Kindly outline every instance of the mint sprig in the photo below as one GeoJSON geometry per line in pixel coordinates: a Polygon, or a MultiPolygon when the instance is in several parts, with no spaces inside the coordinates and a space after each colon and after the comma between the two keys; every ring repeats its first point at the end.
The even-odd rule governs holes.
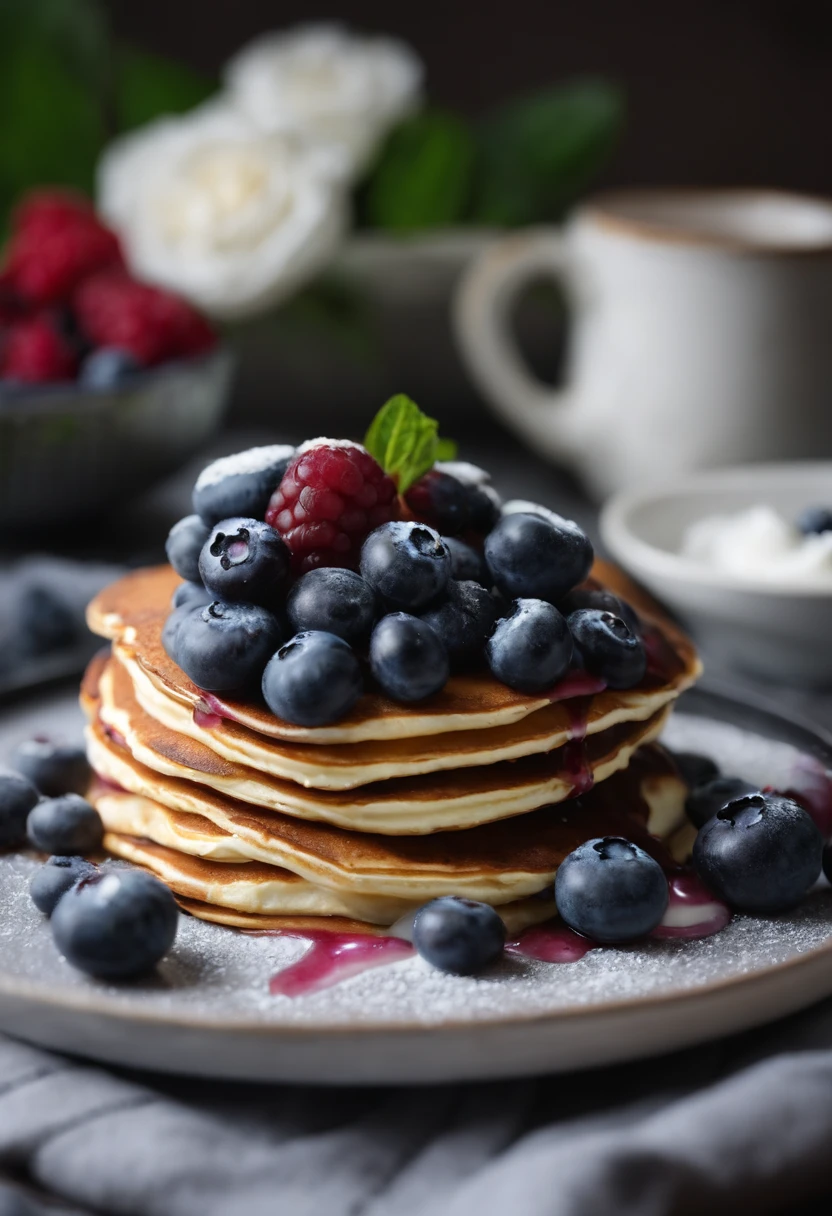
{"type": "Polygon", "coordinates": [[[375,416],[364,439],[364,445],[385,471],[396,483],[399,494],[403,494],[439,460],[453,460],[458,448],[453,441],[439,438],[437,421],[429,417],[406,395],[398,394],[385,403],[375,416]]]}

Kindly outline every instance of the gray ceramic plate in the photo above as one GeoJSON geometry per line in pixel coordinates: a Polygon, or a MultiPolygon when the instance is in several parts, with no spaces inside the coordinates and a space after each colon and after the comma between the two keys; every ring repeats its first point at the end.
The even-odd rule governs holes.
{"type": "MultiPolygon", "coordinates": [[[[22,857],[0,860],[0,1029],[39,1044],[122,1065],[227,1078],[327,1083],[431,1082],[519,1075],[597,1065],[677,1048],[768,1021],[832,993],[832,890],[820,885],[798,912],[774,918],[739,917],[718,936],[700,941],[654,941],[634,947],[593,951],[577,964],[553,965],[508,958],[481,979],[442,976],[414,957],[357,976],[337,986],[293,1000],[269,995],[269,977],[304,951],[304,943],[288,938],[256,938],[183,917],[176,946],[153,980],[117,987],[91,982],[68,966],[54,950],[47,925],[29,902],[26,889],[34,863],[22,857]]],[[[707,750],[728,769],[761,783],[784,784],[801,754],[832,769],[832,742],[810,728],[715,694],[687,693],[667,735],[672,746],[707,750]]],[[[0,718],[0,742],[13,728],[0,718]]],[[[44,705],[44,718],[55,717],[57,708],[44,705]]]]}

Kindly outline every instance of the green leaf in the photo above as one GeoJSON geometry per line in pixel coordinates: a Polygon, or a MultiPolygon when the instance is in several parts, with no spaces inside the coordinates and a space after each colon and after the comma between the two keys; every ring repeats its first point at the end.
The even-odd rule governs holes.
{"type": "Polygon", "coordinates": [[[425,415],[408,396],[400,394],[393,397],[380,409],[368,429],[364,442],[365,447],[396,483],[400,494],[404,494],[411,485],[433,466],[441,450],[449,451],[448,441],[438,440],[438,421],[425,415]]]}
{"type": "Polygon", "coordinates": [[[408,231],[455,224],[461,220],[470,197],[475,151],[472,133],[462,119],[445,111],[428,109],[403,121],[390,135],[361,193],[360,206],[364,220],[372,226],[395,231],[408,231]]]}
{"type": "Polygon", "coordinates": [[[434,460],[441,461],[451,461],[455,460],[458,454],[458,444],[453,440],[439,438],[434,460]]]}
{"type": "Polygon", "coordinates": [[[480,131],[480,155],[472,219],[484,224],[517,225],[559,218],[569,203],[587,188],[608,157],[623,123],[624,103],[619,89],[604,80],[580,79],[508,104],[484,123],[480,131]]]}
{"type": "Polygon", "coordinates": [[[161,56],[123,44],[118,49],[116,62],[115,103],[117,118],[121,129],[133,129],[164,115],[182,113],[205,101],[216,90],[216,82],[185,66],[161,56]]]}
{"type": "Polygon", "coordinates": [[[0,224],[19,195],[32,186],[58,184],[91,191],[96,160],[105,138],[108,29],[101,6],[91,0],[0,0],[0,224]]]}

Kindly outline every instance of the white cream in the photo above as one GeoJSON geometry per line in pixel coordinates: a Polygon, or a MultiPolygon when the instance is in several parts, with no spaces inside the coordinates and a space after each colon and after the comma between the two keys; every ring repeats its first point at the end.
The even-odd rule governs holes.
{"type": "Polygon", "coordinates": [[[832,585],[832,532],[806,536],[770,506],[757,505],[733,515],[716,515],[706,517],[687,527],[679,553],[714,569],[738,577],[792,586],[832,585]]]}

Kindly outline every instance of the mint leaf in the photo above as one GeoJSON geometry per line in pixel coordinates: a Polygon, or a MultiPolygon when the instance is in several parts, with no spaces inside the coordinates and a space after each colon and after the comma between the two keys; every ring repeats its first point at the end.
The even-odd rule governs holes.
{"type": "Polygon", "coordinates": [[[455,460],[458,454],[458,444],[453,440],[439,438],[434,460],[441,461],[451,461],[455,460]]]}
{"type": "Polygon", "coordinates": [[[401,495],[439,460],[453,458],[446,454],[457,447],[449,441],[438,439],[438,421],[425,415],[411,399],[402,393],[390,399],[377,413],[366,434],[364,446],[396,483],[401,495]]]}

